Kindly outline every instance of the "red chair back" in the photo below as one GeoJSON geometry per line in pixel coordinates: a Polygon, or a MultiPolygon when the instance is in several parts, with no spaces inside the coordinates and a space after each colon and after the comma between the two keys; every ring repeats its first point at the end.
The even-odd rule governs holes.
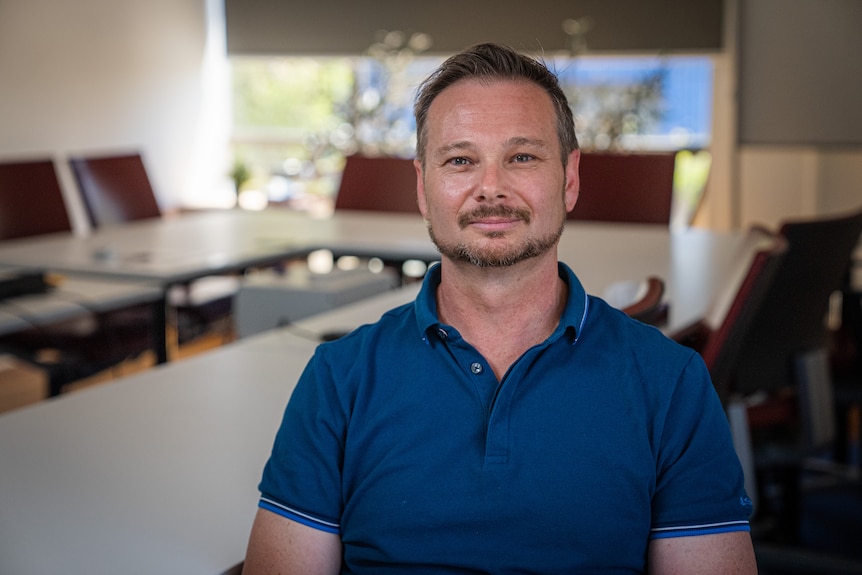
{"type": "Polygon", "coordinates": [[[787,251],[787,244],[784,239],[761,228],[756,227],[751,230],[735,258],[736,265],[725,275],[703,319],[671,336],[675,340],[697,350],[704,359],[719,397],[727,406],[732,391],[731,380],[742,350],[742,342],[752,326],[753,318],[774,283],[777,270],[787,251]]]}
{"type": "Polygon", "coordinates": [[[134,154],[99,157],[80,157],[70,158],[69,162],[78,184],[92,228],[142,219],[160,217],[161,213],[141,156],[135,152],[134,154]]]}
{"type": "Polygon", "coordinates": [[[569,213],[568,219],[591,221],[643,223],[669,225],[671,217],[673,186],[676,153],[634,153],[582,152],[579,168],[580,192],[575,208],[569,213]]]}
{"type": "Polygon", "coordinates": [[[732,390],[731,378],[741,353],[743,342],[752,325],[753,318],[763,302],[775,280],[776,273],[787,251],[787,244],[782,237],[774,238],[773,245],[754,254],[749,267],[722,321],[709,335],[700,351],[713,379],[713,383],[721,399],[726,402],[732,390]]]}
{"type": "Polygon", "coordinates": [[[6,162],[0,163],[0,239],[11,239],[56,232],[71,231],[71,225],[53,161],[49,159],[28,161],[6,162]]]}
{"type": "Polygon", "coordinates": [[[412,159],[389,157],[372,157],[353,155],[347,158],[335,204],[335,210],[366,210],[411,213],[419,214],[417,199],[416,173],[412,159]]]}

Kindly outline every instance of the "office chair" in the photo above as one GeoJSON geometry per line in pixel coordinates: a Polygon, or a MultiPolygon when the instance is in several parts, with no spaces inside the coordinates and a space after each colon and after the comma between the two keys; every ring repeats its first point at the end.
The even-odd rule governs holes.
{"type": "MultiPolygon", "coordinates": [[[[85,319],[61,323],[46,327],[35,327],[0,338],[0,348],[47,372],[50,396],[58,395],[66,384],[100,372],[153,349],[155,345],[153,314],[152,307],[148,304],[105,313],[93,314],[85,319]]],[[[55,232],[71,232],[71,227],[53,161],[48,158],[33,161],[0,163],[0,240],[4,241],[55,232]]]]}
{"type": "Polygon", "coordinates": [[[862,233],[862,210],[846,215],[785,222],[778,231],[788,241],[788,251],[769,294],[758,309],[750,331],[745,340],[739,363],[734,375],[734,385],[739,393],[748,394],[760,391],[772,391],[794,384],[794,357],[801,353],[824,347],[829,343],[829,332],[825,321],[831,294],[843,287],[853,251],[862,233]]]}
{"type": "Polygon", "coordinates": [[[55,232],[71,232],[71,226],[52,159],[40,159],[23,161],[8,161],[0,162],[0,239],[5,240],[55,232]]]}
{"type": "Polygon", "coordinates": [[[88,216],[90,225],[95,228],[149,218],[158,218],[162,215],[140,154],[133,154],[99,157],[73,157],[68,160],[77,182],[88,216]]]}
{"type": "Polygon", "coordinates": [[[676,153],[638,153],[582,152],[579,167],[580,191],[577,203],[567,218],[571,220],[658,224],[669,226],[671,221],[676,153]]]}
{"type": "Polygon", "coordinates": [[[633,300],[627,303],[620,308],[626,315],[644,323],[656,324],[666,318],[667,307],[664,300],[665,284],[663,280],[656,276],[651,276],[633,286],[637,290],[633,296],[633,300]]]}
{"type": "MultiPolygon", "coordinates": [[[[829,338],[826,316],[831,294],[842,287],[852,253],[862,232],[862,214],[862,210],[847,215],[786,222],[780,227],[780,235],[787,241],[787,252],[776,270],[774,279],[758,307],[753,312],[750,327],[741,339],[739,359],[733,367],[729,380],[730,391],[745,399],[746,413],[761,497],[761,524],[771,524],[762,537],[792,545],[815,544],[804,540],[805,526],[812,524],[814,515],[806,515],[808,463],[826,445],[834,444],[835,433],[816,422],[827,422],[835,417],[831,374],[821,358],[826,354],[829,338]]],[[[847,492],[843,504],[832,505],[834,521],[845,521],[840,509],[860,508],[852,489],[847,492]]],[[[855,528],[862,531],[862,517],[855,528]]]]}
{"type": "Polygon", "coordinates": [[[719,397],[726,407],[734,392],[730,379],[742,351],[742,341],[751,328],[754,316],[773,284],[777,270],[787,251],[787,242],[782,238],[760,228],[752,228],[748,233],[735,260],[736,264],[725,277],[703,319],[670,336],[675,340],[697,350],[702,356],[707,366],[719,397]]]}
{"type": "MultiPolygon", "coordinates": [[[[93,229],[145,219],[163,217],[153,190],[142,156],[138,153],[102,156],[80,156],[68,158],[88,214],[90,224],[93,229]]],[[[215,276],[201,279],[169,289],[167,298],[169,305],[176,310],[177,338],[180,343],[184,343],[210,330],[213,326],[225,323],[232,315],[232,301],[239,287],[238,279],[228,276],[215,276]]]]}
{"type": "Polygon", "coordinates": [[[359,155],[351,155],[346,158],[345,164],[335,202],[335,210],[362,210],[409,213],[419,214],[417,199],[416,172],[412,159],[393,157],[371,157],[359,155]]]}

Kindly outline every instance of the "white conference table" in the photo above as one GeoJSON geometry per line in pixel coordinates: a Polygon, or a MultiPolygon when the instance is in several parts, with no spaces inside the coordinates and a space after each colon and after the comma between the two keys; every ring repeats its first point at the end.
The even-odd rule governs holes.
{"type": "MultiPolygon", "coordinates": [[[[100,228],[85,235],[61,233],[4,241],[0,245],[0,267],[33,269],[119,280],[132,280],[158,284],[166,293],[170,286],[207,276],[238,272],[257,266],[270,266],[292,258],[303,256],[316,249],[328,248],[335,252],[377,256],[386,259],[414,258],[435,260],[437,256],[420,217],[400,214],[379,214],[368,212],[346,213],[329,218],[313,218],[306,214],[285,209],[273,209],[257,212],[236,209],[207,211],[138,221],[100,228]]],[[[159,364],[168,361],[167,336],[160,338],[157,357],[159,364]]],[[[164,310],[156,319],[157,324],[167,326],[164,310]]]]}
{"type": "Polygon", "coordinates": [[[163,292],[158,286],[137,282],[122,282],[83,277],[59,277],[57,281],[57,285],[42,293],[23,295],[0,300],[0,336],[10,334],[33,326],[39,327],[134,305],[149,303],[157,304],[163,297],[163,292]]]}
{"type": "MultiPolygon", "coordinates": [[[[273,264],[323,248],[339,254],[380,257],[385,260],[417,259],[432,262],[440,257],[428,237],[424,222],[418,215],[340,210],[330,217],[318,218],[285,209],[271,209],[259,212],[228,210],[185,214],[179,217],[145,220],[98,230],[89,235],[56,234],[0,243],[0,266],[26,267],[115,279],[143,280],[168,286],[200,277],[273,264]]],[[[571,265],[589,292],[599,295],[614,281],[634,281],[654,274],[664,279],[670,304],[669,319],[671,326],[682,326],[697,318],[698,303],[707,300],[718,275],[730,264],[743,238],[740,234],[689,230],[672,232],[662,225],[616,224],[569,221],[560,242],[560,259],[571,265]]]]}
{"type": "Polygon", "coordinates": [[[87,235],[60,233],[0,242],[0,265],[48,269],[66,273],[89,274],[107,277],[154,281],[169,285],[211,275],[271,264],[321,248],[387,257],[414,256],[435,258],[436,254],[420,217],[411,215],[363,212],[341,212],[331,217],[317,218],[293,210],[275,208],[257,212],[242,210],[215,210],[132,222],[100,228],[87,235]]]}
{"type": "MultiPolygon", "coordinates": [[[[175,362],[106,385],[80,391],[0,416],[0,572],[21,575],[55,573],[95,575],[169,573],[212,575],[234,571],[242,561],[258,498],[257,486],[285,405],[299,375],[317,343],[284,329],[261,334],[183,361],[175,362]]],[[[308,334],[338,330],[376,319],[384,311],[415,296],[417,284],[297,323],[308,334]]]]}

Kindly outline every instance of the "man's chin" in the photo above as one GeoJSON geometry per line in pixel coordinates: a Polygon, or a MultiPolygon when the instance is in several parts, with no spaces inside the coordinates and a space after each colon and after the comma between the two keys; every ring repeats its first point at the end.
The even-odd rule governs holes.
{"type": "Polygon", "coordinates": [[[504,267],[511,266],[521,262],[541,255],[545,253],[556,245],[562,232],[562,225],[557,233],[551,234],[543,238],[535,238],[519,241],[507,239],[507,232],[490,232],[482,237],[473,241],[456,244],[448,244],[438,240],[429,224],[429,233],[432,241],[436,246],[441,255],[453,261],[467,263],[481,268],[504,267]]]}
{"type": "Polygon", "coordinates": [[[539,256],[547,251],[548,246],[533,244],[519,246],[515,249],[501,249],[479,248],[472,246],[458,246],[447,252],[440,251],[445,256],[455,261],[466,263],[483,268],[493,268],[508,267],[529,259],[539,256]]]}

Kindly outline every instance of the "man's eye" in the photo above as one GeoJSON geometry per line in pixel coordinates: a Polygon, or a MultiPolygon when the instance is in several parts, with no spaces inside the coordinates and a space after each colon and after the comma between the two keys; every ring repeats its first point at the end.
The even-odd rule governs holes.
{"type": "Polygon", "coordinates": [[[449,160],[448,163],[455,166],[465,166],[469,164],[469,160],[463,157],[457,157],[449,160]]]}
{"type": "Polygon", "coordinates": [[[518,162],[527,162],[533,159],[535,157],[530,154],[522,153],[520,154],[516,154],[513,159],[513,161],[518,162]]]}

